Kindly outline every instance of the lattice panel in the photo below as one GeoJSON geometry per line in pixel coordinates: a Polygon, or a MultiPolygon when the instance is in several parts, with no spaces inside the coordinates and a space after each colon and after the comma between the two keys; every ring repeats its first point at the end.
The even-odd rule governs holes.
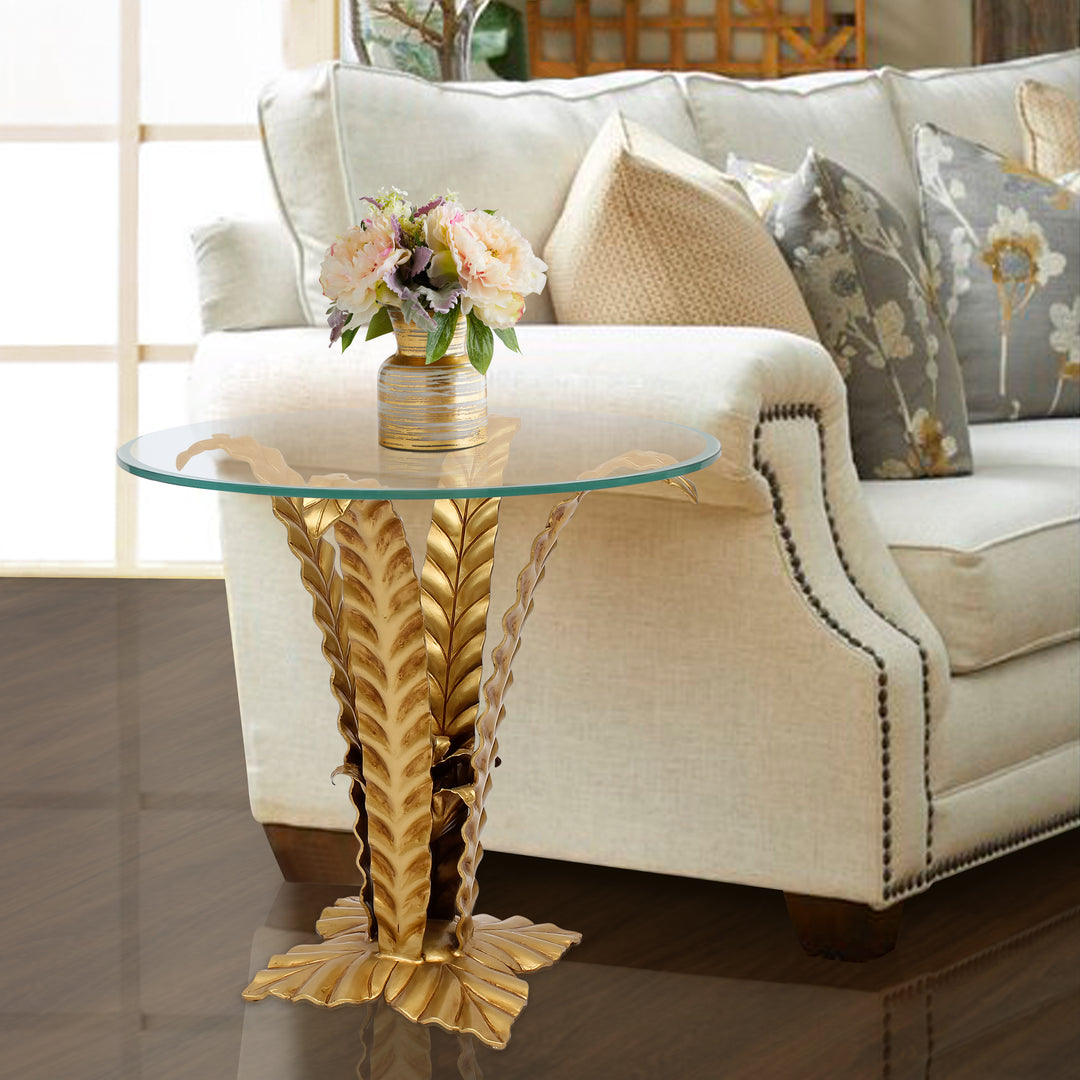
{"type": "Polygon", "coordinates": [[[865,67],[865,0],[528,0],[527,12],[531,77],[569,77],[630,68],[710,71],[744,77],[771,78],[795,73],[865,67]]]}

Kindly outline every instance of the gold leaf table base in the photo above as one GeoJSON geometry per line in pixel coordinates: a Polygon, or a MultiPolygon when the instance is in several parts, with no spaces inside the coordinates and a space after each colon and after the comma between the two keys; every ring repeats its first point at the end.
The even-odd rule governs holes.
{"type": "MultiPolygon", "coordinates": [[[[295,946],[257,974],[242,996],[252,1002],[271,996],[330,1007],[383,1000],[414,1022],[472,1034],[495,1049],[507,1046],[512,1024],[527,1002],[528,986],[520,976],[555,963],[582,935],[516,916],[505,920],[474,914],[482,832],[514,656],[548,558],[584,495],[585,489],[557,503],[532,546],[529,562],[518,576],[516,600],[503,617],[503,640],[492,652],[493,673],[479,693],[499,497],[436,500],[423,571],[418,579],[402,522],[387,499],[273,497],[273,513],[286,527],[289,546],[301,564],[301,581],[310,595],[339,710],[338,727],[348,747],[340,772],[348,776],[360,851],[361,893],[324,910],[316,928],[323,942],[295,946]]],[[[499,483],[518,420],[490,418],[488,441],[476,456],[447,463],[445,479],[449,489],[499,483]]],[[[249,464],[260,482],[296,487],[304,484],[279,451],[221,433],[196,444],[177,458],[178,469],[194,454],[217,448],[249,464]]],[[[578,477],[581,481],[675,464],[671,455],[639,450],[623,454],[578,477]]],[[[378,487],[378,483],[335,474],[311,479],[311,485],[378,487]]],[[[694,485],[678,476],[665,480],[696,501],[694,485]]]]}
{"type": "Polygon", "coordinates": [[[415,1022],[438,1025],[449,1031],[470,1033],[494,1048],[506,1047],[512,1025],[526,1004],[529,986],[518,976],[553,965],[571,945],[579,943],[582,935],[548,924],[534,924],[520,916],[499,920],[486,914],[472,917],[472,934],[464,948],[458,945],[453,923],[428,921],[421,958],[407,959],[381,953],[378,942],[370,939],[367,909],[358,897],[343,899],[324,910],[316,928],[324,939],[321,943],[297,945],[284,954],[271,957],[268,967],[257,974],[242,996],[255,1002],[269,996],[330,1007],[374,1001],[381,997],[393,1008],[415,1022]]]}

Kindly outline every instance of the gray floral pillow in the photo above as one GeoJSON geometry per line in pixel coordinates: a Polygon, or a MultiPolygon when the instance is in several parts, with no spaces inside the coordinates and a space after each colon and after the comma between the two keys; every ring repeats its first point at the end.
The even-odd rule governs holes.
{"type": "Polygon", "coordinates": [[[919,125],[914,136],[926,249],[962,368],[969,412],[973,422],[1080,414],[1080,200],[1064,178],[1056,182],[1032,172],[1020,163],[930,125],[919,125]]]}
{"type": "Polygon", "coordinates": [[[778,188],[765,219],[795,276],[824,345],[828,348],[847,382],[849,420],[855,464],[863,478],[890,479],[953,475],[970,472],[972,466],[962,382],[954,349],[936,306],[927,266],[899,213],[865,181],[811,150],[796,174],[778,188]]]}

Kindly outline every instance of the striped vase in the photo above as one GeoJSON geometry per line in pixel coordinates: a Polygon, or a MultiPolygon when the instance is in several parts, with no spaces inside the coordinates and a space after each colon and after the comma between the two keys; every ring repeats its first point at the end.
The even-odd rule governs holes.
{"type": "Polygon", "coordinates": [[[391,307],[389,311],[397,343],[397,352],[381,365],[378,375],[378,416],[380,445],[394,450],[443,451],[463,449],[485,443],[487,436],[487,406],[486,379],[470,364],[465,348],[466,320],[462,316],[446,354],[433,364],[426,364],[427,331],[405,320],[399,310],[391,307]]]}

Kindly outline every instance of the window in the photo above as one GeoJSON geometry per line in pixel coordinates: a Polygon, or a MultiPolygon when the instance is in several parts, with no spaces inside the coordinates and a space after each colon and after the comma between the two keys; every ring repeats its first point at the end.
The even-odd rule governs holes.
{"type": "Polygon", "coordinates": [[[299,35],[303,63],[314,59],[301,22],[314,15],[325,23],[327,4],[288,0],[96,0],[0,0],[0,170],[5,194],[0,203],[0,449],[8,506],[51,505],[50,514],[5,515],[0,537],[0,573],[211,575],[220,573],[214,493],[165,488],[124,474],[115,466],[115,446],[137,432],[184,422],[187,371],[198,332],[198,311],[189,237],[192,226],[218,216],[265,217],[275,213],[258,142],[256,104],[259,88],[285,67],[286,16],[292,14],[293,55],[299,35]]]}

